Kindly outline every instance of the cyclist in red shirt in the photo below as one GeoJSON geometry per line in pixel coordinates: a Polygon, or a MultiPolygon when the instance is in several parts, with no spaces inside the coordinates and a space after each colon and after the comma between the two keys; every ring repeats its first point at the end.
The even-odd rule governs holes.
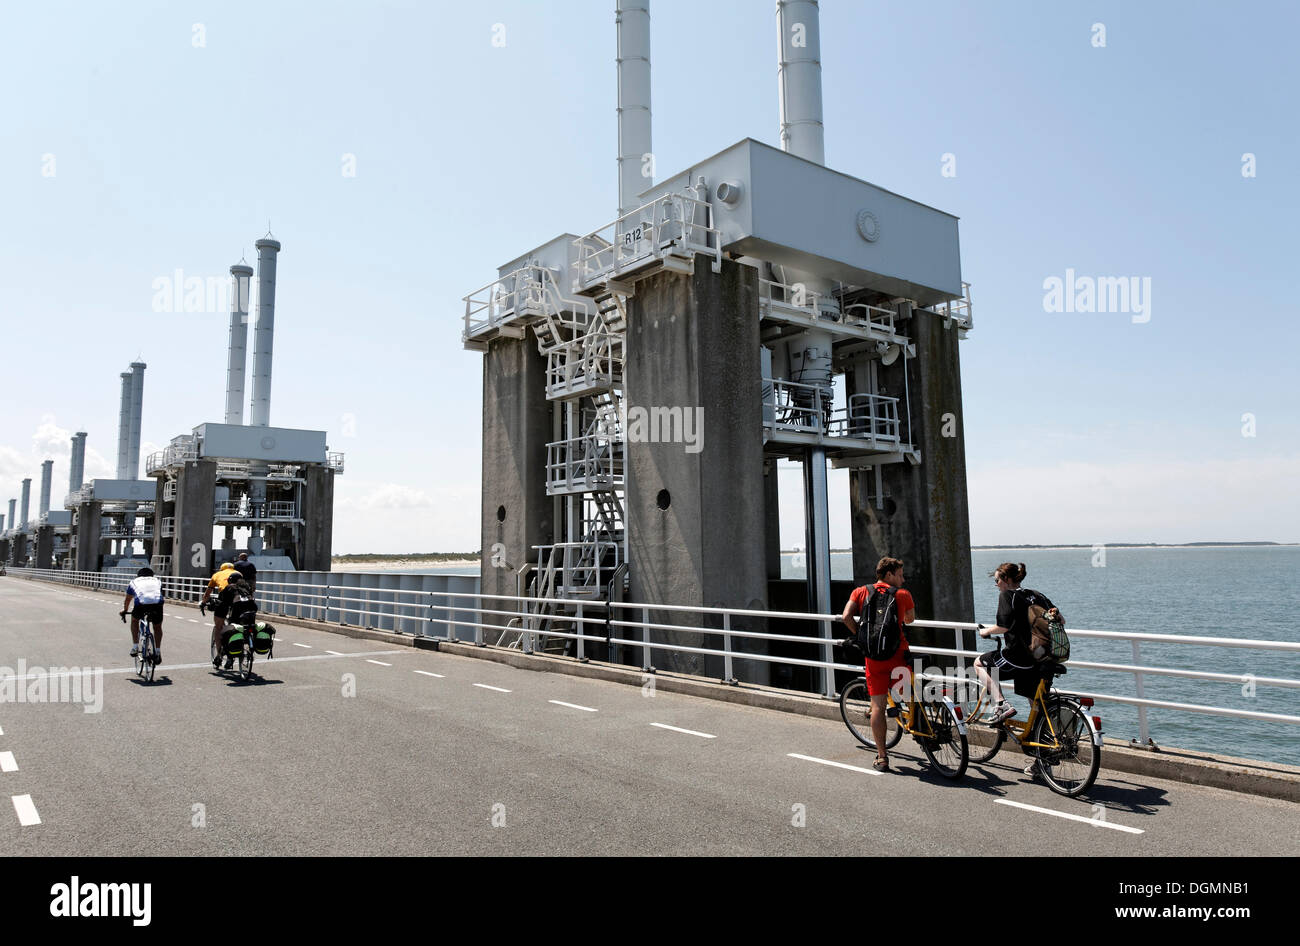
{"type": "Polygon", "coordinates": [[[909,662],[910,658],[908,641],[901,627],[916,620],[914,602],[909,592],[902,589],[904,580],[903,561],[885,556],[879,560],[876,571],[877,581],[872,585],[863,585],[854,590],[842,614],[843,622],[856,637],[858,630],[857,617],[862,614],[873,589],[886,593],[893,588],[900,630],[900,643],[893,656],[884,660],[865,659],[865,670],[872,707],[872,732],[878,755],[873,767],[880,771],[888,771],[888,760],[886,746],[886,694],[893,685],[895,700],[900,703],[905,700],[903,685],[910,680],[909,662]]]}

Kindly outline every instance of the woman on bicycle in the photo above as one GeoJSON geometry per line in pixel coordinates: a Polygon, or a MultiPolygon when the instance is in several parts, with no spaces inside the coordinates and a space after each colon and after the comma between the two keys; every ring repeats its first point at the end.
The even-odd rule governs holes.
{"type": "Polygon", "coordinates": [[[995,628],[980,627],[979,634],[984,638],[996,635],[1005,635],[999,650],[985,652],[975,662],[975,670],[980,681],[987,689],[993,702],[989,724],[998,724],[1016,715],[1016,710],[1005,698],[997,678],[1013,680],[1017,672],[1032,671],[1036,665],[1030,650],[1031,632],[1028,615],[1028,604],[1024,596],[1015,595],[1027,573],[1025,565],[1007,562],[998,566],[992,574],[1000,592],[995,628]]]}
{"type": "Polygon", "coordinates": [[[867,605],[873,592],[893,595],[895,612],[899,625],[899,645],[893,656],[882,660],[865,659],[865,672],[871,704],[871,727],[878,755],[872,766],[879,771],[888,771],[888,757],[886,747],[886,697],[891,686],[895,686],[895,702],[904,702],[903,686],[911,680],[908,665],[910,658],[909,645],[901,627],[915,620],[914,602],[910,593],[901,588],[904,580],[903,561],[885,556],[879,560],[876,571],[877,579],[875,585],[863,585],[853,591],[842,615],[843,622],[856,636],[858,628],[855,620],[860,614],[865,621],[867,605]]]}

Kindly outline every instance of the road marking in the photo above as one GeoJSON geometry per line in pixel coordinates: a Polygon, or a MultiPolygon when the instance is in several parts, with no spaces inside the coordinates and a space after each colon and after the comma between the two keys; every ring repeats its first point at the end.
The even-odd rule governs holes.
{"type": "Polygon", "coordinates": [[[191,623],[202,623],[202,622],[196,619],[186,619],[191,623]]]}
{"type": "Polygon", "coordinates": [[[796,753],[787,753],[789,757],[853,771],[873,775],[877,775],[881,774],[879,771],[834,761],[809,756],[796,753]]]}
{"type": "Polygon", "coordinates": [[[4,728],[0,727],[0,736],[3,736],[3,729],[4,728]]]}
{"type": "Polygon", "coordinates": [[[421,670],[414,670],[415,673],[437,678],[445,678],[445,675],[435,673],[427,671],[421,670]]]}
{"type": "Polygon", "coordinates": [[[330,650],[326,650],[325,653],[337,656],[344,656],[345,654],[338,652],[330,650]]]}
{"type": "Polygon", "coordinates": [[[597,712],[598,709],[579,705],[557,700],[549,700],[550,703],[566,707],[589,712],[597,712]]]}
{"type": "Polygon", "coordinates": [[[304,648],[309,648],[312,646],[297,642],[293,642],[293,645],[304,648]]]}
{"type": "Polygon", "coordinates": [[[389,667],[393,664],[367,658],[367,662],[383,666],[389,667]]]}
{"type": "Polygon", "coordinates": [[[508,693],[512,692],[511,690],[493,686],[479,683],[474,683],[473,686],[504,693],[508,693]]]}
{"type": "Polygon", "coordinates": [[[1107,828],[1133,834],[1143,834],[1144,830],[1081,816],[1026,804],[1005,799],[995,799],[996,803],[1055,816],[1092,825],[1096,827],[1107,828]]]}
{"type": "Polygon", "coordinates": [[[276,637],[274,639],[275,642],[283,642],[283,639],[276,637]]]}
{"type": "MultiPolygon", "coordinates": [[[[56,673],[29,673],[21,676],[11,675],[0,676],[0,682],[40,679],[57,679],[63,677],[76,676],[86,671],[56,673]]],[[[332,655],[302,655],[294,657],[282,657],[274,658],[274,665],[289,662],[339,659],[332,655]]],[[[213,666],[211,659],[200,663],[174,665],[168,664],[168,672],[183,670],[196,669],[211,670],[213,666]]],[[[362,652],[343,655],[348,657],[357,656],[365,657],[372,655],[379,656],[400,654],[404,651],[385,650],[385,651],[362,652]]],[[[133,666],[122,668],[106,668],[101,671],[105,674],[134,674],[138,671],[133,666]]]]}
{"type": "Polygon", "coordinates": [[[672,731],[710,739],[716,738],[715,735],[677,727],[665,724],[655,722],[650,724],[652,726],[672,731]]]}
{"type": "Polygon", "coordinates": [[[9,751],[0,752],[0,772],[10,772],[17,771],[18,767],[14,758],[13,753],[9,751]]]}
{"type": "Polygon", "coordinates": [[[40,824],[41,820],[29,793],[22,795],[10,796],[22,827],[40,824]]]}

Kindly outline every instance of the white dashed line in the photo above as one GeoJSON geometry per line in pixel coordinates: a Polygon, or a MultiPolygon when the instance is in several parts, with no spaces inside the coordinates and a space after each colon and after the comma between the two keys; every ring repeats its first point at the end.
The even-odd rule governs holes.
{"type": "Polygon", "coordinates": [[[693,735],[698,737],[712,739],[717,737],[714,735],[655,722],[650,724],[652,726],[676,732],[693,735]]]}
{"type": "Polygon", "coordinates": [[[4,728],[0,727],[0,736],[3,736],[3,729],[4,728]]]}
{"type": "Polygon", "coordinates": [[[474,683],[473,686],[504,693],[508,693],[512,692],[511,690],[493,686],[479,683],[474,683]]]}
{"type": "Polygon", "coordinates": [[[18,767],[12,752],[6,751],[0,753],[0,772],[10,772],[17,771],[18,767]]]}
{"type": "Polygon", "coordinates": [[[579,705],[557,700],[549,700],[548,702],[557,705],[588,712],[597,712],[598,709],[579,705]]]}
{"type": "Polygon", "coordinates": [[[10,796],[21,825],[28,826],[40,824],[41,820],[29,793],[24,795],[10,796]]]}
{"type": "Polygon", "coordinates": [[[345,654],[338,652],[330,650],[326,650],[325,653],[337,656],[344,656],[345,654]]]}
{"type": "Polygon", "coordinates": [[[995,799],[996,803],[1055,816],[1092,825],[1096,827],[1107,828],[1133,834],[1143,834],[1143,830],[1123,825],[1111,823],[1106,821],[1034,806],[1005,799],[995,799]]]}
{"type": "Polygon", "coordinates": [[[367,658],[367,662],[383,666],[389,667],[393,664],[367,658]]]}
{"type": "Polygon", "coordinates": [[[853,771],[868,774],[877,775],[881,773],[873,769],[869,769],[848,764],[818,758],[795,753],[787,753],[789,757],[853,771]]]}
{"type": "Polygon", "coordinates": [[[445,678],[445,675],[435,673],[427,671],[421,670],[416,670],[412,672],[419,674],[437,678],[445,678]]]}
{"type": "Polygon", "coordinates": [[[296,646],[304,648],[309,648],[312,646],[297,642],[293,642],[293,646],[296,646]]]}

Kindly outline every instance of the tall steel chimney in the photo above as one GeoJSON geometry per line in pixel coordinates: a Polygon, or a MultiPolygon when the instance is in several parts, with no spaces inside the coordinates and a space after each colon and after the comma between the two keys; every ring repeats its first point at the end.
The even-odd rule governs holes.
{"type": "Polygon", "coordinates": [[[778,46],[778,74],[781,148],[787,152],[819,164],[824,164],[824,128],[823,124],[820,49],[819,8],[817,0],[777,0],[778,46]]]}
{"type": "Polygon", "coordinates": [[[243,403],[245,391],[245,376],[247,360],[247,345],[249,298],[253,268],[241,263],[230,266],[231,284],[231,294],[225,424],[243,425],[243,403]]]}
{"type": "Polygon", "coordinates": [[[20,509],[21,515],[21,524],[20,528],[25,531],[28,527],[30,499],[31,486],[32,478],[25,478],[22,480],[21,503],[20,509]]]}
{"type": "Polygon", "coordinates": [[[255,245],[258,251],[258,293],[257,320],[254,337],[255,347],[252,397],[250,403],[249,425],[254,426],[269,426],[269,412],[272,376],[272,364],[277,253],[281,250],[281,243],[269,236],[258,240],[255,245]]]}
{"type": "Polygon", "coordinates": [[[9,528],[12,530],[16,530],[18,526],[16,518],[16,508],[17,500],[11,498],[8,502],[8,516],[9,528]]]}
{"type": "Polygon", "coordinates": [[[132,383],[133,374],[128,371],[120,375],[122,384],[119,417],[118,459],[116,475],[116,479],[127,479],[127,473],[130,438],[130,426],[132,383]]]}
{"type": "Polygon", "coordinates": [[[131,363],[132,375],[130,411],[130,434],[128,460],[125,479],[138,479],[139,473],[142,418],[143,378],[146,364],[141,362],[131,363]]]}
{"type": "Polygon", "coordinates": [[[82,488],[84,476],[84,463],[86,439],[88,435],[86,432],[76,432],[71,439],[71,451],[69,477],[69,493],[75,493],[82,488]]]}
{"type": "Polygon", "coordinates": [[[38,521],[46,516],[50,510],[52,482],[52,469],[54,462],[51,458],[42,462],[42,468],[38,512],[38,521]]]}
{"type": "Polygon", "coordinates": [[[631,212],[639,206],[638,195],[653,184],[653,176],[643,173],[645,157],[652,154],[650,34],[649,0],[617,0],[616,11],[617,55],[617,87],[619,215],[631,212]]]}

